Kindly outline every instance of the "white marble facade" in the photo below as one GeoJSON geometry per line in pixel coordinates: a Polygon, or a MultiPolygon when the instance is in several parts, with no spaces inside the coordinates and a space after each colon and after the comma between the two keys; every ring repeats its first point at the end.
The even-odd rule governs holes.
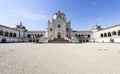
{"type": "Polygon", "coordinates": [[[48,38],[52,40],[54,40],[56,38],[62,38],[66,40],[68,40],[71,36],[71,30],[70,26],[70,22],[71,21],[67,22],[65,14],[60,12],[59,10],[58,12],[53,15],[51,23],[48,19],[48,38]]]}
{"type": "Polygon", "coordinates": [[[71,26],[71,22],[69,21],[67,21],[66,16],[65,14],[59,11],[55,13],[54,12],[52,19],[53,20],[48,20],[48,26],[47,30],[41,31],[34,31],[36,30],[31,31],[27,30],[22,24],[22,23],[21,21],[19,25],[18,26],[17,24],[15,28],[12,28],[4,25],[0,25],[0,43],[3,42],[1,43],[10,42],[37,42],[35,41],[40,42],[49,42],[47,41],[57,39],[61,38],[65,40],[69,40],[69,42],[112,42],[110,43],[115,42],[120,42],[120,24],[116,25],[106,28],[101,28],[101,26],[95,25],[92,29],[85,31],[72,30],[71,26]]]}

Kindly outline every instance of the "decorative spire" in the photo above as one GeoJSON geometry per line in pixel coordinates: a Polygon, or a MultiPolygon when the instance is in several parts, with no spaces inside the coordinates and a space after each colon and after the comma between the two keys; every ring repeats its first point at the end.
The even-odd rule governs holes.
{"type": "Polygon", "coordinates": [[[22,25],[22,21],[21,20],[20,25],[22,25]]]}
{"type": "Polygon", "coordinates": [[[60,9],[59,11],[58,9],[58,13],[61,13],[60,9]]]}
{"type": "Polygon", "coordinates": [[[98,23],[96,23],[96,26],[98,26],[98,23]]]}

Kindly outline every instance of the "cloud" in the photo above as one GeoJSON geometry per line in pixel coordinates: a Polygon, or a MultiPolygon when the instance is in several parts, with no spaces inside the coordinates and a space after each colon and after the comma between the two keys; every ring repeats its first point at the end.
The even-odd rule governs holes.
{"type": "Polygon", "coordinates": [[[29,10],[25,9],[15,9],[11,11],[11,14],[15,15],[13,16],[18,16],[19,17],[28,19],[33,20],[48,20],[49,18],[49,16],[45,14],[39,14],[29,10]]]}

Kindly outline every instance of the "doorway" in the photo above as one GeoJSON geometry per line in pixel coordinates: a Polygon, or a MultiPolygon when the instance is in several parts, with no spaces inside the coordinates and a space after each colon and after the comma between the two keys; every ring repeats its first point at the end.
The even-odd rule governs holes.
{"type": "Polygon", "coordinates": [[[56,38],[60,39],[61,37],[61,35],[57,35],[59,36],[56,38]]]}
{"type": "Polygon", "coordinates": [[[110,41],[110,43],[114,43],[114,39],[111,38],[110,41]]]}
{"type": "Polygon", "coordinates": [[[2,43],[6,43],[6,39],[4,37],[2,40],[2,43]]]}

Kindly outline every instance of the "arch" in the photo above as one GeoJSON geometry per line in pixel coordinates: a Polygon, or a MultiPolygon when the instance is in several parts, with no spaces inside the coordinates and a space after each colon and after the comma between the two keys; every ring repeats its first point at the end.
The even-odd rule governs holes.
{"type": "Polygon", "coordinates": [[[90,38],[90,34],[88,34],[87,37],[90,38]]]}
{"type": "Polygon", "coordinates": [[[108,32],[108,37],[111,37],[111,32],[108,32]]]}
{"type": "Polygon", "coordinates": [[[52,31],[52,28],[50,28],[50,31],[52,31]]]}
{"type": "Polygon", "coordinates": [[[13,35],[13,37],[16,37],[17,36],[15,32],[13,35]]]}
{"type": "Polygon", "coordinates": [[[4,35],[4,31],[0,30],[0,36],[3,36],[4,35]]]}
{"type": "Polygon", "coordinates": [[[61,37],[61,33],[59,31],[57,34],[57,38],[60,39],[61,37]]]}
{"type": "Polygon", "coordinates": [[[78,37],[80,38],[81,36],[79,33],[78,37]]]}
{"type": "Polygon", "coordinates": [[[28,33],[27,38],[30,38],[32,36],[29,34],[28,33]]]}
{"type": "Polygon", "coordinates": [[[69,30],[67,27],[66,29],[67,33],[69,30]]]}
{"type": "Polygon", "coordinates": [[[103,37],[103,33],[102,34],[101,32],[100,37],[103,37]]]}
{"type": "Polygon", "coordinates": [[[34,34],[34,37],[38,36],[36,35],[38,34],[34,34]]]}
{"type": "Polygon", "coordinates": [[[118,36],[120,36],[120,30],[118,30],[118,36]]]}
{"type": "Polygon", "coordinates": [[[110,41],[110,43],[114,43],[114,39],[111,38],[110,41]]]}
{"type": "Polygon", "coordinates": [[[6,30],[5,35],[6,38],[7,36],[8,38],[9,34],[6,30]]]}
{"type": "Polygon", "coordinates": [[[11,31],[9,37],[13,37],[13,33],[11,31]]]}
{"type": "Polygon", "coordinates": [[[82,41],[80,38],[79,40],[80,44],[82,41]]]}
{"type": "Polygon", "coordinates": [[[2,41],[2,43],[6,43],[6,38],[3,38],[2,41]]]}
{"type": "Polygon", "coordinates": [[[38,37],[40,37],[39,33],[37,36],[38,37]]]}
{"type": "Polygon", "coordinates": [[[39,35],[42,37],[43,37],[43,34],[39,35]]]}
{"type": "Polygon", "coordinates": [[[107,37],[107,33],[104,33],[104,37],[107,37]]]}
{"type": "Polygon", "coordinates": [[[75,37],[78,37],[77,33],[76,35],[75,33],[75,37]]]}
{"type": "Polygon", "coordinates": [[[89,40],[86,40],[86,42],[89,42],[89,40]]]}
{"type": "Polygon", "coordinates": [[[84,34],[80,35],[83,37],[84,37],[84,34]]]}
{"type": "Polygon", "coordinates": [[[113,30],[112,35],[116,35],[116,31],[114,31],[113,30]]]}
{"type": "Polygon", "coordinates": [[[85,40],[82,41],[85,42],[85,40]]]}

